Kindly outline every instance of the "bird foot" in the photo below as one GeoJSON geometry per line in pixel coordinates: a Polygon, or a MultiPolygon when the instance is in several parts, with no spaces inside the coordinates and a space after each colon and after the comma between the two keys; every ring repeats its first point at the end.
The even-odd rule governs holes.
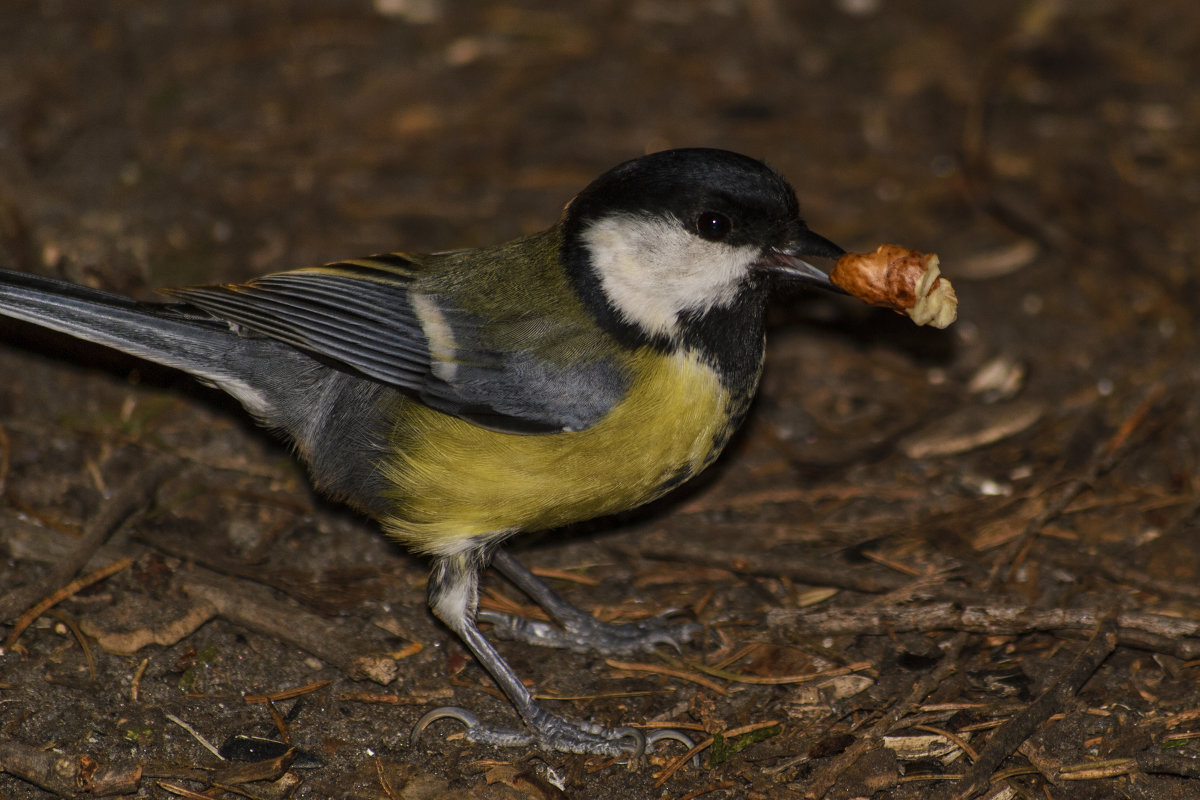
{"type": "Polygon", "coordinates": [[[503,747],[520,746],[535,746],[545,750],[590,755],[604,755],[633,761],[638,759],[658,742],[670,739],[681,742],[690,750],[695,746],[692,739],[681,732],[673,730],[657,730],[648,735],[632,727],[608,728],[591,723],[558,717],[539,708],[527,722],[528,730],[485,725],[474,714],[460,707],[447,706],[428,711],[415,725],[410,738],[411,743],[415,744],[424,730],[438,719],[455,719],[466,726],[465,738],[471,742],[503,747]]]}
{"type": "Polygon", "coordinates": [[[495,611],[480,610],[477,616],[478,620],[489,622],[493,627],[492,632],[497,638],[518,641],[533,645],[558,648],[583,653],[599,653],[607,655],[629,655],[653,652],[658,645],[666,644],[679,652],[683,644],[695,638],[703,628],[698,623],[669,623],[662,617],[636,622],[619,624],[602,622],[583,612],[564,620],[561,626],[495,611]]]}

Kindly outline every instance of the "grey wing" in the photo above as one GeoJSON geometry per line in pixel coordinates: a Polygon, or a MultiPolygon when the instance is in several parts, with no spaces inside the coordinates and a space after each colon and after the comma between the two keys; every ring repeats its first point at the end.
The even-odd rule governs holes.
{"type": "Polygon", "coordinates": [[[273,274],[245,283],[169,289],[165,292],[239,327],[284,342],[363,375],[405,391],[435,409],[492,429],[516,433],[540,433],[587,428],[619,401],[627,383],[623,372],[604,359],[552,365],[534,355],[535,347],[500,350],[488,345],[485,331],[489,323],[414,290],[415,263],[403,255],[386,255],[273,274]]]}

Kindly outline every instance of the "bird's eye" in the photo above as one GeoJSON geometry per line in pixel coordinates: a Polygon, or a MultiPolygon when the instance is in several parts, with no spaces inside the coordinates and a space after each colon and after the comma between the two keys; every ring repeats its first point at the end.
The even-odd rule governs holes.
{"type": "Polygon", "coordinates": [[[732,223],[728,216],[715,212],[703,212],[697,217],[696,228],[698,235],[707,240],[715,241],[725,239],[732,230],[732,223]]]}

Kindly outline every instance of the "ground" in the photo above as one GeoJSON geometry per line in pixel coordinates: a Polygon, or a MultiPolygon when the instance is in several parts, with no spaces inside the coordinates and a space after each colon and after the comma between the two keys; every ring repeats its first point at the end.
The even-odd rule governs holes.
{"type": "MultiPolygon", "coordinates": [[[[561,712],[614,724],[672,724],[708,743],[696,768],[669,742],[641,764],[469,745],[444,721],[411,745],[407,734],[424,710],[452,701],[499,722],[512,717],[485,675],[424,608],[424,563],[389,544],[367,520],[313,495],[288,452],[227,399],[171,372],[13,323],[0,323],[0,636],[0,798],[49,797],[29,781],[47,758],[95,759],[91,788],[126,788],[140,797],[452,798],[1185,798],[1200,795],[1200,382],[1195,309],[1200,301],[1199,6],[1176,2],[955,2],[664,0],[457,3],[450,0],[119,2],[9,0],[0,26],[0,262],[146,298],[155,286],[227,280],[359,254],[483,245],[542,228],[587,180],[623,159],[668,146],[715,145],[763,157],[794,183],[810,227],[853,250],[891,241],[938,253],[961,298],[959,323],[940,333],[845,298],[784,295],[773,303],[767,373],[754,414],[719,465],[693,486],[640,514],[517,541],[517,553],[572,600],[607,617],[633,619],[673,609],[705,634],[682,652],[615,660],[500,643],[518,670],[561,712]],[[46,598],[59,600],[25,627],[20,616],[46,598]],[[251,756],[237,734],[271,738],[251,756]],[[116,571],[86,586],[70,583],[105,567],[116,571]],[[221,763],[200,738],[237,757],[221,763]]],[[[525,603],[496,576],[484,582],[492,607],[525,603]]]]}

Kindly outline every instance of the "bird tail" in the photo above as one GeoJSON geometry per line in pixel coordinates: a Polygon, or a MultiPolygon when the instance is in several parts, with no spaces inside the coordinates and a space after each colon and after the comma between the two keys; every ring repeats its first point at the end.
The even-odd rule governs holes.
{"type": "Polygon", "coordinates": [[[0,269],[0,315],[21,320],[115,349],[153,362],[180,369],[231,393],[251,410],[262,403],[262,397],[242,396],[248,392],[245,359],[233,358],[233,350],[243,350],[249,343],[223,322],[183,304],[142,302],[119,295],[47,277],[0,269]]]}

